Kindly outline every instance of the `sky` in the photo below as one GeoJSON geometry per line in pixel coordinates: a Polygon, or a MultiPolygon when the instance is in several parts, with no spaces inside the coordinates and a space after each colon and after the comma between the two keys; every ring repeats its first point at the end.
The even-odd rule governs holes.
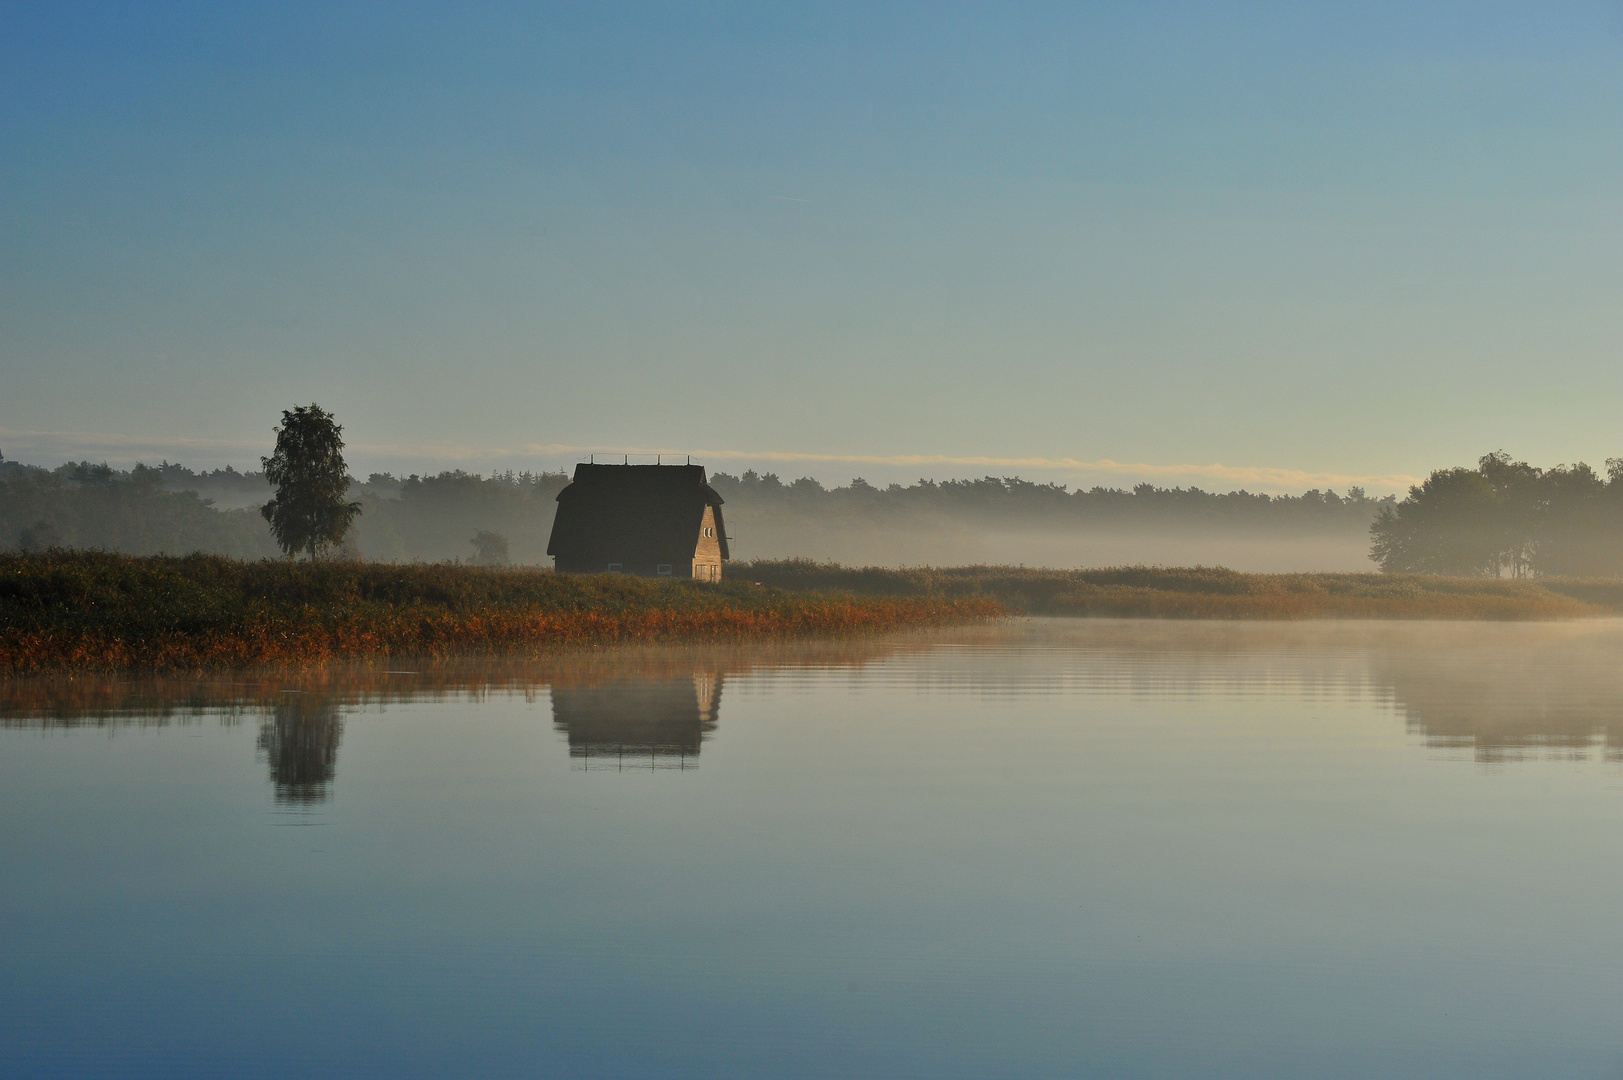
{"type": "Polygon", "coordinates": [[[1275,491],[1358,484],[1382,493],[1500,447],[1540,465],[1623,456],[1623,7],[1615,3],[1307,4],[310,5],[0,3],[0,454],[45,465],[82,458],[255,466],[283,409],[315,400],[338,415],[356,472],[560,468],[593,454],[687,454],[715,469],[874,482],[996,474],[1085,486],[1139,482],[1275,491]]]}

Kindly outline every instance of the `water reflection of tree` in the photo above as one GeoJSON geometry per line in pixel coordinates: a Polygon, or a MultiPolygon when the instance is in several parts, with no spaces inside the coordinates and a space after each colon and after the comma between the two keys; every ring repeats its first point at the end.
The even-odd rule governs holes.
{"type": "Polygon", "coordinates": [[[688,768],[699,753],[703,739],[716,727],[722,680],[720,672],[701,671],[682,675],[649,676],[631,673],[625,677],[600,679],[588,683],[554,684],[551,693],[555,727],[567,736],[570,754],[584,768],[688,768]]]}
{"type": "Polygon", "coordinates": [[[289,693],[274,705],[261,724],[257,746],[266,757],[277,803],[310,804],[327,800],[335,776],[337,753],[343,730],[339,703],[331,697],[289,693]]]}
{"type": "Polygon", "coordinates": [[[1585,756],[1595,751],[1612,760],[1623,760],[1623,674],[1615,665],[1582,649],[1563,651],[1537,649],[1517,655],[1493,657],[1446,657],[1393,653],[1378,654],[1372,672],[1377,685],[1389,693],[1413,733],[1435,748],[1469,748],[1478,761],[1493,762],[1544,755],[1585,756]]]}
{"type": "Polygon", "coordinates": [[[273,673],[222,673],[206,676],[147,673],[108,675],[88,673],[0,678],[0,728],[50,729],[156,727],[214,719],[230,722],[265,715],[287,699],[284,690],[298,690],[305,698],[322,698],[348,709],[412,702],[474,700],[509,697],[538,702],[551,686],[576,686],[639,678],[693,678],[696,671],[734,676],[762,670],[851,670],[879,660],[926,649],[947,631],[932,631],[911,636],[684,646],[646,646],[566,651],[553,655],[414,661],[397,657],[385,666],[368,664],[340,665],[273,673]]]}
{"type": "Polygon", "coordinates": [[[329,798],[343,732],[342,711],[410,702],[481,701],[508,696],[536,704],[550,694],[558,727],[580,767],[688,768],[694,764],[704,739],[714,731],[723,677],[761,670],[850,670],[900,653],[925,649],[938,631],[917,636],[574,650],[546,656],[391,662],[389,666],[342,665],[276,673],[224,673],[208,676],[81,674],[0,679],[0,729],[157,729],[212,720],[229,726],[254,718],[260,722],[257,750],[265,757],[279,803],[310,804],[329,798]]]}
{"type": "Polygon", "coordinates": [[[1623,762],[1623,623],[1581,622],[1553,624],[1331,623],[1251,623],[1112,620],[1064,620],[971,627],[905,638],[578,650],[548,656],[330,667],[271,675],[23,677],[0,681],[0,729],[152,728],[214,720],[231,725],[252,718],[262,724],[259,740],[279,801],[297,803],[325,799],[334,780],[342,710],[416,701],[478,701],[508,696],[539,704],[550,693],[554,720],[581,767],[684,767],[692,764],[717,723],[721,683],[757,672],[854,670],[878,661],[903,661],[890,675],[931,693],[1064,693],[1173,697],[1293,694],[1329,698],[1377,696],[1387,701],[1429,747],[1467,749],[1484,762],[1545,755],[1601,755],[1623,762]],[[971,647],[932,652],[931,643],[943,640],[971,647]],[[1018,648],[1027,638],[1041,648],[1018,648]]]}

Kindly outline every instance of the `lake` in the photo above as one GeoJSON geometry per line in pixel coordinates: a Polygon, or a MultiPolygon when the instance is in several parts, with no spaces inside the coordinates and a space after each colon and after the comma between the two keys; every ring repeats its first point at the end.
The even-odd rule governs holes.
{"type": "Polygon", "coordinates": [[[11,679],[0,687],[0,1071],[7,1077],[339,1076],[758,1077],[1619,1077],[1623,1058],[1623,624],[1272,623],[1025,620],[877,640],[707,648],[600,649],[528,661],[406,662],[270,676],[11,679]]]}

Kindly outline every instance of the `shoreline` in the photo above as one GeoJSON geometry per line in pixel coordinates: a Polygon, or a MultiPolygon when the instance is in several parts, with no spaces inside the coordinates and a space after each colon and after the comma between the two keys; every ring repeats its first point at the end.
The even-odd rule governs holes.
{"type": "Polygon", "coordinates": [[[191,672],[297,667],[398,657],[525,656],[576,646],[666,642],[684,643],[850,636],[1000,618],[1008,611],[987,598],[881,597],[793,593],[743,582],[712,584],[654,580],[618,575],[560,575],[534,568],[485,568],[453,564],[410,565],[346,562],[236,561],[217,556],[139,557],[87,552],[52,552],[41,555],[0,555],[0,675],[124,671],[191,672]]]}
{"type": "Polygon", "coordinates": [[[1069,570],[1000,566],[892,568],[851,568],[799,559],[742,563],[734,571],[777,588],[859,596],[931,596],[947,598],[991,598],[1018,614],[1053,616],[1225,620],[1380,619],[1488,621],[1562,620],[1623,614],[1623,579],[1492,579],[1370,573],[1244,573],[1219,567],[1157,567],[1135,566],[1069,570]]]}
{"type": "Polygon", "coordinates": [[[1026,615],[1220,621],[1380,620],[1565,621],[1623,614],[1623,580],[1451,578],[1372,574],[1244,574],[1219,568],[1126,567],[1091,570],[1041,570],[1016,567],[850,568],[801,560],[733,564],[730,578],[715,584],[605,575],[560,575],[541,568],[346,562],[239,561],[217,556],[141,556],[57,551],[34,555],[0,554],[0,677],[83,672],[197,672],[303,668],[388,658],[525,657],[576,647],[636,644],[705,644],[861,636],[1026,615]]]}

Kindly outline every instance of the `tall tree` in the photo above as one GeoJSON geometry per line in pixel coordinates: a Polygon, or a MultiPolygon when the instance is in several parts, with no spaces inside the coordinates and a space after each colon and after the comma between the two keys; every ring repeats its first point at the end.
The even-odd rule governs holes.
{"type": "Polygon", "coordinates": [[[349,484],[340,427],[331,415],[314,403],[282,412],[282,425],[275,429],[276,443],[274,454],[261,459],[266,479],[277,489],[274,497],[260,509],[279,545],[290,558],[304,550],[312,560],[330,548],[339,547],[354,518],[362,511],[360,502],[345,502],[349,484]]]}
{"type": "Polygon", "coordinates": [[[1501,563],[1516,578],[1531,573],[1541,528],[1546,518],[1547,504],[1543,470],[1512,458],[1505,450],[1480,457],[1477,472],[1490,484],[1500,503],[1497,519],[1500,530],[1501,563]]]}
{"type": "Polygon", "coordinates": [[[1543,472],[1540,481],[1542,508],[1532,566],[1540,575],[1607,575],[1616,573],[1621,562],[1616,501],[1606,482],[1587,464],[1581,462],[1573,466],[1559,465],[1543,472]]]}
{"type": "Polygon", "coordinates": [[[1459,468],[1434,471],[1422,486],[1411,487],[1407,498],[1395,506],[1383,506],[1370,528],[1372,543],[1371,557],[1386,572],[1431,573],[1467,576],[1498,576],[1505,559],[1505,537],[1504,502],[1489,481],[1473,470],[1459,468]]]}

